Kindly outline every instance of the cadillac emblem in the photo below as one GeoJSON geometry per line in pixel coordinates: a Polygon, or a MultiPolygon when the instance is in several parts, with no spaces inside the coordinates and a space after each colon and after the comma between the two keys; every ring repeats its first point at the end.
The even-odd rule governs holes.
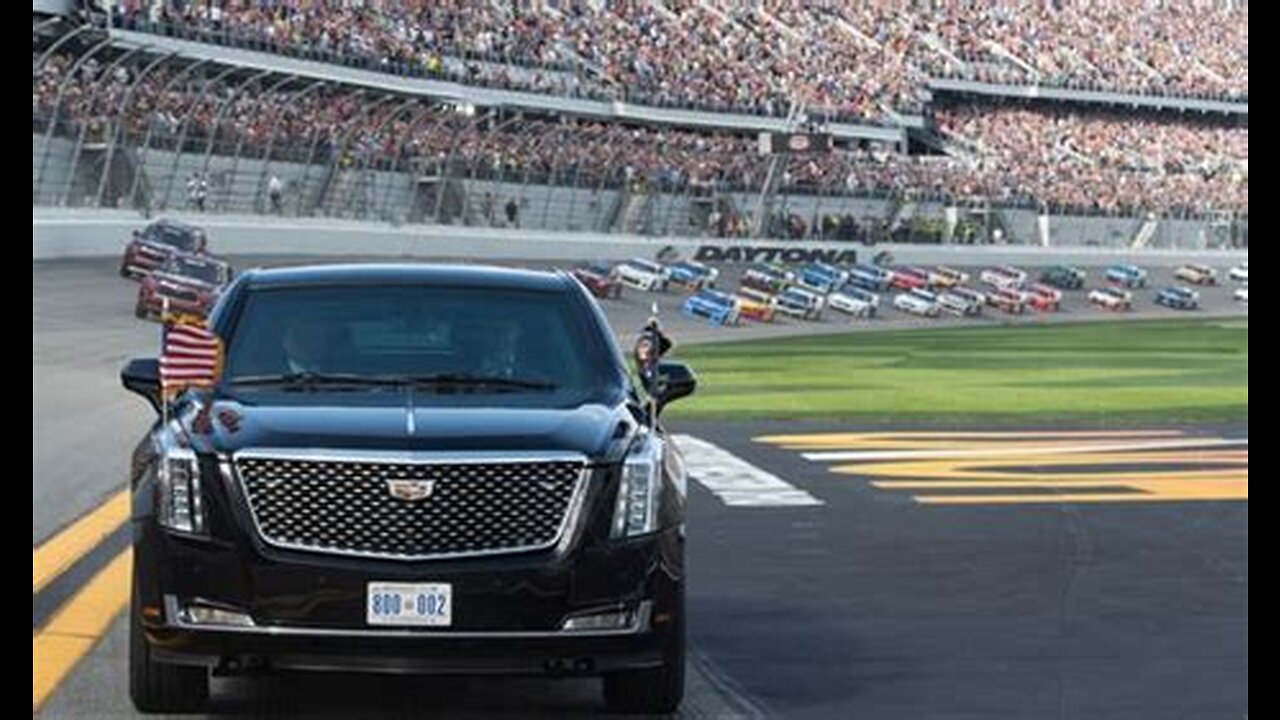
{"type": "Polygon", "coordinates": [[[431,497],[434,487],[434,480],[418,480],[388,479],[386,481],[389,494],[392,498],[406,502],[418,502],[431,497]]]}

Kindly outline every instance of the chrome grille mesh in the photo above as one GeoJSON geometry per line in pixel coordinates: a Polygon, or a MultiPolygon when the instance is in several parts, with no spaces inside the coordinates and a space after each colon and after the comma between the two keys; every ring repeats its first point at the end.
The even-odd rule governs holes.
{"type": "Polygon", "coordinates": [[[236,469],[260,536],[269,544],[287,548],[372,557],[419,559],[527,551],[554,546],[564,531],[585,467],[581,461],[392,462],[334,459],[271,458],[252,456],[236,458],[236,469]],[[391,486],[410,487],[418,494],[429,485],[428,497],[410,500],[393,497],[391,486]]]}

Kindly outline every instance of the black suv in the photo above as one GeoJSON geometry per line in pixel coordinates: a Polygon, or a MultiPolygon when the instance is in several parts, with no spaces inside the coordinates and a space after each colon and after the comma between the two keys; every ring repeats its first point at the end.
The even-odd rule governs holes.
{"type": "MultiPolygon", "coordinates": [[[[130,691],[140,711],[195,709],[207,699],[209,673],[254,673],[275,669],[603,676],[607,704],[624,711],[670,712],[682,699],[685,655],[684,548],[685,471],[656,417],[665,403],[693,392],[697,380],[681,363],[659,361],[633,382],[596,300],[569,274],[472,267],[366,265],[247,271],[226,290],[208,320],[225,345],[224,371],[212,389],[179,393],[134,452],[132,463],[134,566],[130,629],[130,691]]],[[[122,382],[161,410],[157,359],[138,359],[122,370],[122,382]]]]}

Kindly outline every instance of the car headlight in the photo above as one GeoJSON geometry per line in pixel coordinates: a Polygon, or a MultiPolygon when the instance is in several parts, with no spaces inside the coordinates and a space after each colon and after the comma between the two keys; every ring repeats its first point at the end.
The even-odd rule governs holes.
{"type": "Polygon", "coordinates": [[[204,511],[202,501],[199,466],[195,453],[188,448],[166,447],[160,455],[157,477],[158,496],[156,514],[161,526],[180,532],[191,533],[201,533],[204,529],[204,511]]]}
{"type": "Polygon", "coordinates": [[[647,435],[631,449],[623,463],[613,519],[611,537],[622,538],[637,536],[653,532],[657,526],[657,502],[663,459],[663,442],[655,435],[647,435]]]}

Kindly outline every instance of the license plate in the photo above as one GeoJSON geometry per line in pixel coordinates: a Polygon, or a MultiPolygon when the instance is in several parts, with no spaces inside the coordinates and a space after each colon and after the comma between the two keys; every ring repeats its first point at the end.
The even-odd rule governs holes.
{"type": "Polygon", "coordinates": [[[427,626],[446,627],[452,624],[452,585],[445,583],[406,583],[370,582],[367,587],[366,615],[368,624],[394,626],[427,626]]]}

